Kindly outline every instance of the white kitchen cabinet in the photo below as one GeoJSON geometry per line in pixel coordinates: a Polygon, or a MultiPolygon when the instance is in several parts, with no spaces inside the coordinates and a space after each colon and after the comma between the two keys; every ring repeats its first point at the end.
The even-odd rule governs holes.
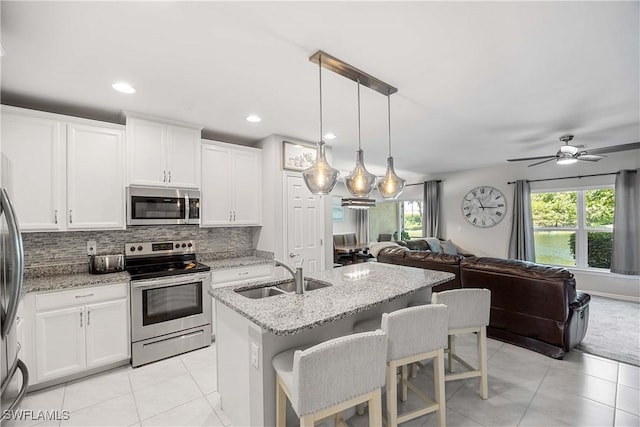
{"type": "Polygon", "coordinates": [[[262,169],[262,154],[260,149],[239,146],[211,141],[203,140],[202,151],[201,226],[256,226],[262,224],[262,197],[261,193],[262,169]]]}
{"type": "Polygon", "coordinates": [[[117,284],[38,294],[35,297],[35,327],[36,361],[35,384],[67,376],[98,367],[130,359],[128,283],[117,284]]]}
{"type": "Polygon", "coordinates": [[[124,134],[122,126],[24,109],[3,106],[2,125],[3,182],[12,198],[22,231],[47,231],[125,229],[124,164],[124,134]]]}
{"type": "Polygon", "coordinates": [[[137,185],[200,188],[200,140],[201,128],[187,125],[172,124],[148,119],[131,113],[127,113],[127,152],[128,184],[137,185]]]}

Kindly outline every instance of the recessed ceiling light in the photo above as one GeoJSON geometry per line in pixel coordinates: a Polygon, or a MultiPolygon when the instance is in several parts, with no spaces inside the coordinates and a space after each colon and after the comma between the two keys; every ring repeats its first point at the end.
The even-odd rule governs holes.
{"type": "Polygon", "coordinates": [[[112,85],[113,89],[122,93],[128,94],[132,94],[136,92],[135,88],[134,88],[130,85],[128,83],[122,82],[117,82],[112,85]]]}
{"type": "Polygon", "coordinates": [[[259,122],[262,120],[259,116],[255,115],[250,115],[246,117],[246,120],[250,122],[255,123],[259,122]]]}

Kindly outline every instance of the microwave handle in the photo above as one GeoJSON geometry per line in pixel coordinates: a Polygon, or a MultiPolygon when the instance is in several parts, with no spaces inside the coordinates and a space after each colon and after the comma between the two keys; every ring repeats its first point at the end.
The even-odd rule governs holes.
{"type": "Polygon", "coordinates": [[[153,279],[149,280],[131,281],[132,287],[138,289],[146,289],[165,286],[166,285],[178,285],[191,283],[199,281],[204,281],[208,279],[210,273],[204,273],[202,274],[191,274],[186,277],[182,280],[176,280],[176,276],[168,278],[153,279]]]}

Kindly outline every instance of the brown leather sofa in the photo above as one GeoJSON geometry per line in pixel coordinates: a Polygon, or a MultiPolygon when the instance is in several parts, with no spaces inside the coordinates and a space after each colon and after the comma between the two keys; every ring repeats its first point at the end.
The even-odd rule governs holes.
{"type": "Polygon", "coordinates": [[[420,251],[415,251],[394,247],[382,249],[378,254],[378,261],[395,264],[453,272],[457,276],[451,281],[432,290],[437,292],[447,288],[485,288],[491,290],[492,294],[490,324],[487,330],[490,337],[521,346],[554,358],[560,358],[583,340],[588,324],[590,295],[576,291],[576,283],[573,275],[567,268],[547,266],[524,261],[493,258],[464,257],[420,251]]]}

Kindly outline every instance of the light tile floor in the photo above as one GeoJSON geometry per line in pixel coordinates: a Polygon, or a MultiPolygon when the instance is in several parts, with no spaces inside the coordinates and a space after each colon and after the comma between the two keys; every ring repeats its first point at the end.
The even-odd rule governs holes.
{"type": "MultiPolygon", "coordinates": [[[[489,400],[482,400],[478,395],[479,382],[477,378],[446,383],[447,426],[640,426],[640,368],[574,351],[559,361],[521,348],[490,339],[488,343],[489,367],[489,400]]],[[[229,426],[220,405],[220,396],[216,389],[215,345],[207,348],[134,369],[126,367],[29,394],[24,399],[21,409],[70,411],[70,419],[64,421],[8,422],[3,427],[26,426],[229,426]]],[[[460,337],[457,346],[459,353],[475,363],[475,337],[460,337]]],[[[402,427],[435,426],[437,422],[435,415],[431,414],[403,424],[402,427]]],[[[426,394],[433,395],[431,381],[422,371],[414,381],[426,394]]],[[[353,427],[369,426],[367,415],[353,417],[346,421],[353,427]]],[[[416,408],[417,400],[410,394],[408,401],[400,404],[401,411],[416,408]]]]}

